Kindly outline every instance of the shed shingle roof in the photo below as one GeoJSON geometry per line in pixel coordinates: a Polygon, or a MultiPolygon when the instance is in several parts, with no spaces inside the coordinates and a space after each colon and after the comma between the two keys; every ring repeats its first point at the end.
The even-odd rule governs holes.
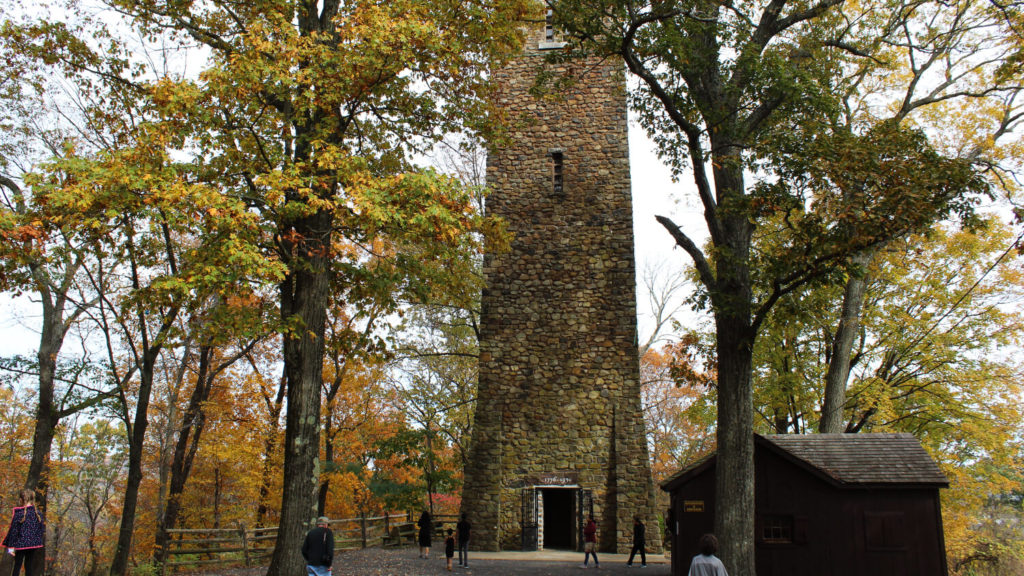
{"type": "Polygon", "coordinates": [[[948,482],[941,470],[912,434],[833,434],[769,435],[763,436],[764,440],[843,484],[930,484],[946,486],[948,482]]]}
{"type": "MultiPolygon", "coordinates": [[[[937,465],[913,435],[901,433],[862,433],[858,434],[805,434],[756,436],[757,450],[768,449],[780,453],[786,458],[837,485],[851,487],[873,487],[948,486],[948,481],[937,465]]],[[[660,484],[663,490],[671,492],[714,465],[716,454],[711,454],[673,475],[660,484]]]]}

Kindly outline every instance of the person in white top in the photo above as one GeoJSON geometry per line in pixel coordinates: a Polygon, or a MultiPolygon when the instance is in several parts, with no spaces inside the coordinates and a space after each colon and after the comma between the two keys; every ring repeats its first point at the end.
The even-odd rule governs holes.
{"type": "Polygon", "coordinates": [[[704,534],[699,541],[700,554],[694,557],[691,563],[688,576],[728,576],[726,569],[721,560],[714,555],[717,551],[718,547],[718,542],[716,537],[712,534],[704,534]]]}

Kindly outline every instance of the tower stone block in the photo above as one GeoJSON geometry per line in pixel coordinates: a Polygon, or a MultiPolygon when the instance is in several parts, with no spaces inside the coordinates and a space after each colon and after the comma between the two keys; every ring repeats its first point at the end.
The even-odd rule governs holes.
{"type": "Polygon", "coordinates": [[[472,546],[481,549],[581,548],[582,519],[592,512],[598,524],[600,550],[629,552],[635,514],[647,522],[648,548],[660,549],[640,392],[636,324],[635,269],[624,74],[616,63],[582,58],[553,64],[544,57],[560,47],[539,31],[522,54],[495,77],[497,106],[509,114],[513,127],[505,139],[489,144],[487,213],[504,218],[512,237],[510,250],[485,255],[486,286],[482,298],[478,400],[462,505],[473,523],[472,546]],[[571,82],[554,82],[554,93],[534,97],[536,78],[542,73],[571,82]]]}

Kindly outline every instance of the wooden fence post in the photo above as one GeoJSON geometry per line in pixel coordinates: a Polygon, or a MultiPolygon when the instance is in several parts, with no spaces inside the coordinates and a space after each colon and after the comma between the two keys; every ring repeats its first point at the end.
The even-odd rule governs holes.
{"type": "MultiPolygon", "coordinates": [[[[179,570],[199,570],[201,566],[228,564],[236,567],[241,564],[250,569],[260,566],[265,560],[268,552],[267,543],[273,548],[273,541],[277,538],[279,527],[254,529],[252,534],[243,522],[236,520],[234,528],[208,529],[185,529],[169,530],[167,548],[168,561],[158,568],[162,576],[170,576],[179,570]],[[238,557],[237,552],[242,552],[242,558],[238,557]]],[[[389,541],[393,529],[397,538],[396,545],[401,546],[411,527],[415,539],[415,528],[412,522],[402,522],[403,513],[398,514],[393,523],[389,513],[385,512],[381,517],[363,516],[336,520],[333,525],[337,527],[344,549],[354,549],[353,542],[360,542],[363,549],[386,545],[389,541]],[[357,521],[360,531],[361,539],[352,538],[357,521]],[[376,533],[383,528],[383,534],[376,533]]],[[[443,526],[443,521],[438,520],[434,526],[435,530],[443,526]]],[[[1,561],[5,555],[0,555],[1,561]]]]}
{"type": "Polygon", "coordinates": [[[239,533],[243,550],[243,555],[245,566],[250,568],[252,565],[252,558],[251,558],[248,544],[247,531],[245,525],[240,522],[239,525],[239,533]]]}

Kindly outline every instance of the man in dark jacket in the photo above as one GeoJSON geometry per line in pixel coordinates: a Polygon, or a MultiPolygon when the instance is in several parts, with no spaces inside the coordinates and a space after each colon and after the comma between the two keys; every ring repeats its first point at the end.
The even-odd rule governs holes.
{"type": "Polygon", "coordinates": [[[639,550],[641,557],[641,566],[646,568],[645,537],[645,526],[640,517],[635,515],[633,529],[633,546],[629,558],[627,562],[627,566],[632,566],[635,555],[639,550]]]}
{"type": "Polygon", "coordinates": [[[302,554],[307,564],[307,576],[330,576],[333,558],[334,544],[333,532],[328,528],[328,518],[323,516],[317,519],[317,526],[308,532],[302,546],[302,554]]]}
{"type": "Polygon", "coordinates": [[[468,568],[468,549],[470,538],[471,526],[466,513],[462,513],[461,518],[457,525],[458,548],[459,554],[459,567],[468,568]]]}

